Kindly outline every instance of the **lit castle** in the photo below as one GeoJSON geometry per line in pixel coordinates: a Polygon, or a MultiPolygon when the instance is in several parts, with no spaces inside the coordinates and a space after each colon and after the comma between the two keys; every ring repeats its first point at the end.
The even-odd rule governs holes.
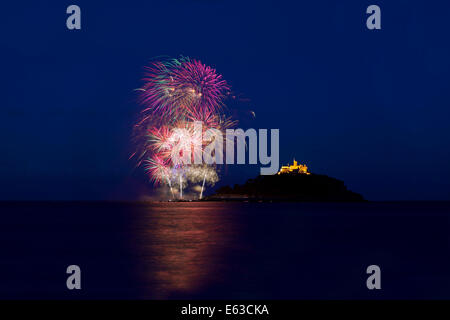
{"type": "Polygon", "coordinates": [[[306,165],[301,165],[303,164],[298,165],[296,160],[294,158],[293,163],[293,165],[283,166],[281,168],[279,172],[278,171],[278,175],[283,174],[285,174],[296,173],[309,175],[308,169],[306,165]]]}

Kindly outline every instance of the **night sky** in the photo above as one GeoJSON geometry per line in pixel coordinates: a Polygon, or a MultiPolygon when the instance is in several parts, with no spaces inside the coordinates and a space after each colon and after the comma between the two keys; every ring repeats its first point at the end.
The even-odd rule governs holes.
{"type": "MultiPolygon", "coordinates": [[[[404,0],[388,1],[242,1],[226,0],[30,1],[2,2],[0,22],[1,35],[0,48],[1,121],[0,200],[90,200],[139,199],[153,190],[142,170],[136,170],[128,157],[133,149],[130,139],[132,125],[140,109],[133,90],[142,84],[143,67],[155,56],[190,56],[216,68],[236,91],[250,99],[249,106],[256,114],[256,119],[246,125],[256,128],[280,128],[280,165],[291,162],[293,157],[309,166],[311,171],[342,179],[351,190],[361,193],[369,200],[450,200],[450,80],[449,1],[404,0]],[[382,30],[369,31],[366,27],[366,8],[372,4],[380,5],[382,13],[382,30]],[[74,3],[81,7],[82,29],[78,31],[66,29],[66,7],[74,3]]],[[[220,184],[242,182],[258,174],[259,166],[241,167],[228,168],[220,184]]]]}

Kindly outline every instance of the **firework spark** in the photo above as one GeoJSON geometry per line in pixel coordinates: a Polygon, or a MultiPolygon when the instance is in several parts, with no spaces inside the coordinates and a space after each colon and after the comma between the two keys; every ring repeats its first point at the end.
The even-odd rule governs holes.
{"type": "Polygon", "coordinates": [[[140,102],[147,107],[141,112],[155,114],[156,113],[167,122],[171,122],[186,118],[190,114],[198,114],[198,112],[208,112],[216,114],[221,111],[224,99],[229,92],[230,88],[222,76],[216,73],[216,70],[203,64],[199,61],[190,59],[186,57],[176,59],[172,59],[164,61],[155,61],[151,66],[147,67],[141,94],[140,102]]]}
{"type": "Polygon", "coordinates": [[[216,165],[187,165],[183,162],[177,162],[173,159],[179,159],[187,156],[191,157],[189,163],[194,163],[195,158],[200,157],[208,141],[203,141],[202,136],[208,129],[215,129],[223,132],[237,123],[230,118],[224,115],[224,101],[230,92],[230,88],[226,81],[212,68],[197,60],[184,57],[176,59],[169,59],[153,62],[150,66],[145,68],[144,85],[136,90],[140,93],[139,100],[144,107],[141,112],[142,118],[135,124],[135,137],[138,147],[132,156],[138,160],[138,165],[144,164],[145,169],[154,184],[168,184],[173,196],[173,187],[178,187],[181,199],[184,188],[190,183],[202,183],[200,198],[202,198],[205,185],[214,185],[218,180],[216,165]],[[201,123],[201,132],[198,132],[196,124],[201,123]],[[184,154],[184,150],[195,151],[184,154]]]}

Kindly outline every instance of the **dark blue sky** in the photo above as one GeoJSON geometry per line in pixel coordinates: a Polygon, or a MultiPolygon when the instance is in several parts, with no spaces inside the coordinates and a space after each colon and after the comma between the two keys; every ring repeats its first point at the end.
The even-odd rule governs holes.
{"type": "MultiPolygon", "coordinates": [[[[251,107],[257,116],[253,124],[256,128],[279,128],[281,137],[280,156],[282,163],[290,162],[294,156],[300,161],[307,163],[313,172],[326,174],[344,180],[349,187],[371,200],[450,200],[450,80],[449,3],[444,1],[419,1],[407,0],[385,1],[277,1],[183,0],[129,1],[25,1],[3,3],[0,21],[1,83],[0,135],[2,139],[0,163],[0,200],[36,199],[136,199],[152,190],[142,171],[133,169],[133,163],[129,161],[131,128],[139,109],[133,89],[139,87],[144,65],[153,57],[161,55],[194,57],[216,68],[235,89],[251,99],[251,107]],[[382,31],[369,31],[365,25],[367,5],[378,4],[382,11],[382,31]],[[66,7],[71,4],[80,5],[82,13],[82,31],[71,31],[66,28],[66,7]]],[[[221,182],[241,182],[257,173],[259,168],[230,168],[221,182]]]]}

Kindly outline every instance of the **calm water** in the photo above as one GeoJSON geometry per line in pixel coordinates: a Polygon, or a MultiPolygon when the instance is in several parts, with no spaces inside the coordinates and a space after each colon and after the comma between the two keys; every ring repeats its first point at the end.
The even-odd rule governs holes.
{"type": "Polygon", "coordinates": [[[358,204],[270,203],[171,203],[139,204],[83,203],[31,204],[0,204],[0,298],[140,298],[163,299],[195,298],[260,299],[335,298],[450,298],[450,263],[449,231],[450,203],[362,203],[358,204]],[[380,265],[382,273],[382,290],[376,292],[365,289],[366,267],[372,264],[380,265]],[[82,290],[67,291],[66,286],[66,267],[72,264],[80,265],[82,272],[82,290]]]}

